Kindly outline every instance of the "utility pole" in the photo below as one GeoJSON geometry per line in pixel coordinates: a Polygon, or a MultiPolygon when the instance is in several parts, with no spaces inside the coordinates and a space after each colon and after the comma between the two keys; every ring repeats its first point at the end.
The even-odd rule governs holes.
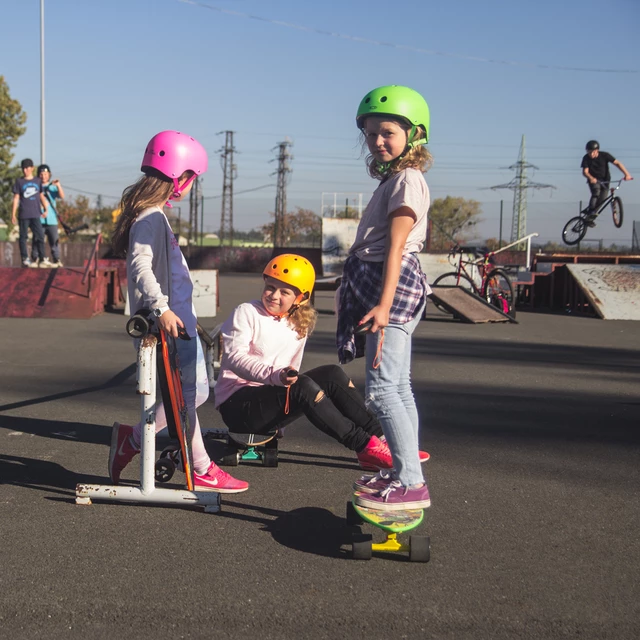
{"type": "Polygon", "coordinates": [[[224,131],[225,137],[225,142],[224,146],[220,151],[221,165],[223,173],[223,182],[221,212],[220,233],[220,246],[222,246],[227,238],[230,246],[233,246],[234,223],[233,222],[233,182],[237,175],[237,168],[234,162],[233,155],[235,151],[233,140],[234,131],[224,131]]]}
{"type": "Polygon", "coordinates": [[[293,143],[286,137],[285,141],[281,142],[273,149],[278,149],[278,170],[271,175],[277,174],[277,187],[275,203],[275,214],[273,240],[274,248],[284,246],[286,241],[285,234],[284,222],[287,209],[286,204],[286,191],[287,175],[291,172],[289,161],[294,157],[289,154],[288,149],[293,143]]]}
{"type": "Polygon", "coordinates": [[[40,89],[41,93],[40,116],[40,123],[41,127],[40,134],[40,154],[41,164],[46,163],[45,144],[45,52],[44,31],[45,27],[44,20],[44,0],[40,0],[40,89]]]}
{"type": "Polygon", "coordinates": [[[514,179],[507,183],[490,187],[492,190],[503,189],[510,189],[514,191],[513,211],[511,235],[511,243],[526,235],[527,189],[555,189],[556,187],[552,185],[528,181],[526,172],[527,168],[538,169],[535,165],[526,162],[525,153],[525,135],[522,136],[518,161],[507,168],[517,171],[514,179]]]}

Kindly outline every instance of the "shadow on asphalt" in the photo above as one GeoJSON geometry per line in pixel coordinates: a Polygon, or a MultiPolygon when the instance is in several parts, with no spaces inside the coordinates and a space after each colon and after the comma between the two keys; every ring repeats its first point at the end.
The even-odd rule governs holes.
{"type": "Polygon", "coordinates": [[[0,412],[46,403],[89,393],[92,393],[119,386],[136,373],[136,364],[133,363],[105,382],[101,384],[65,392],[61,392],[38,398],[2,405],[0,405],[0,412]]]}
{"type": "Polygon", "coordinates": [[[57,463],[50,461],[0,454],[0,484],[8,484],[69,496],[69,501],[75,501],[75,489],[77,483],[94,484],[104,482],[104,477],[81,474],[69,470],[57,463]]]}
{"type": "Polygon", "coordinates": [[[220,517],[262,524],[263,530],[270,532],[274,540],[283,546],[303,552],[327,557],[340,558],[346,557],[347,553],[342,547],[350,541],[345,519],[337,516],[328,510],[316,507],[306,507],[285,511],[230,501],[225,497],[220,517]],[[229,512],[224,510],[226,506],[252,513],[229,512]]]}

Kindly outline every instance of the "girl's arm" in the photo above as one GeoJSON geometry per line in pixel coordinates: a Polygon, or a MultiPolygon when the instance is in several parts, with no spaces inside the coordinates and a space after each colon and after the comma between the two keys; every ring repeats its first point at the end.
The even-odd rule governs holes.
{"type": "MultiPolygon", "coordinates": [[[[168,296],[163,293],[161,286],[153,270],[153,247],[158,245],[153,232],[157,229],[147,220],[142,220],[131,226],[131,258],[128,277],[131,278],[142,295],[143,306],[150,309],[167,308],[157,321],[160,328],[174,337],[178,338],[178,326],[184,327],[182,320],[170,309],[168,296]]],[[[161,227],[156,230],[161,233],[166,233],[165,227],[161,227]]]]}
{"type": "Polygon", "coordinates": [[[223,368],[227,368],[242,379],[274,386],[285,386],[280,377],[281,367],[276,368],[265,363],[260,357],[251,352],[251,344],[254,338],[256,318],[251,310],[249,303],[236,308],[232,315],[224,324],[221,331],[224,348],[224,355],[222,363],[223,368]]]}
{"type": "Polygon", "coordinates": [[[389,317],[400,275],[403,252],[409,234],[416,220],[416,215],[410,207],[403,206],[393,211],[389,216],[389,231],[387,241],[383,272],[383,282],[381,295],[378,304],[363,317],[361,322],[365,322],[372,317],[374,322],[370,332],[374,333],[389,324],[389,317]]]}

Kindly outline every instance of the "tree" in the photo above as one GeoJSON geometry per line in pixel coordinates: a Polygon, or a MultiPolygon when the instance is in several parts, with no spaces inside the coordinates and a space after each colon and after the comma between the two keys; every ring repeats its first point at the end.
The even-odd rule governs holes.
{"type": "MultiPolygon", "coordinates": [[[[311,210],[296,207],[296,213],[286,213],[282,222],[283,230],[282,235],[285,245],[312,246],[320,246],[321,242],[322,228],[322,222],[320,217],[311,210]]],[[[265,242],[269,243],[273,241],[275,221],[262,226],[261,229],[265,242]]],[[[275,214],[271,211],[270,215],[275,218],[275,214]]]]}
{"type": "Polygon", "coordinates": [[[470,230],[481,221],[479,217],[481,204],[476,200],[465,200],[464,198],[447,196],[433,201],[429,213],[431,224],[430,250],[442,250],[449,249],[454,242],[462,244],[469,238],[464,232],[470,230]]]}
{"type": "Polygon", "coordinates": [[[10,225],[12,196],[12,186],[15,179],[21,175],[19,168],[11,166],[14,157],[12,151],[18,140],[25,132],[26,115],[18,101],[11,98],[4,76],[0,76],[0,217],[10,225]]]}
{"type": "MultiPolygon", "coordinates": [[[[90,223],[93,219],[94,215],[94,211],[90,206],[89,198],[83,195],[79,195],[74,198],[68,198],[58,202],[58,212],[61,219],[68,225],[73,228],[77,227],[85,223],[90,223]]],[[[78,238],[77,235],[72,235],[68,240],[73,240],[77,239],[82,240],[82,237],[78,238]]]]}

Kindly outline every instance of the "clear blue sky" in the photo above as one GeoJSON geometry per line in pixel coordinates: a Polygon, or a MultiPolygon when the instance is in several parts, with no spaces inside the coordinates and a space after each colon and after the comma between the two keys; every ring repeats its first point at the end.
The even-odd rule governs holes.
{"type": "MultiPolygon", "coordinates": [[[[622,185],[626,222],[620,231],[606,218],[590,236],[631,244],[631,220],[640,220],[640,48],[637,43],[640,15],[639,0],[540,0],[531,3],[518,0],[406,0],[399,4],[384,0],[298,1],[217,0],[188,3],[177,0],[45,0],[46,160],[71,194],[102,194],[105,203],[115,203],[123,188],[137,179],[142,151],[148,139],[161,129],[180,129],[201,140],[210,154],[210,171],[204,176],[205,228],[219,228],[222,173],[217,154],[225,139],[217,132],[235,130],[237,174],[233,225],[243,231],[267,222],[274,207],[275,185],[243,194],[238,192],[275,184],[275,145],[287,136],[293,141],[287,208],[304,207],[320,212],[321,192],[362,192],[366,202],[376,183],[366,175],[353,119],[360,99],[369,89],[386,84],[408,84],[424,95],[432,110],[431,150],[436,164],[426,176],[434,199],[448,195],[477,199],[482,203],[481,238],[498,236],[499,202],[504,199],[504,238],[510,233],[513,192],[482,189],[511,181],[522,134],[526,136],[528,161],[541,168],[529,174],[531,180],[557,185],[557,190],[529,193],[527,232],[538,232],[541,239],[559,241],[562,225],[589,193],[579,167],[586,140],[595,138],[626,165],[637,180],[622,185]]],[[[15,158],[40,159],[40,107],[39,0],[21,0],[2,4],[3,33],[0,39],[0,72],[28,115],[27,132],[19,141],[15,158]]]]}

